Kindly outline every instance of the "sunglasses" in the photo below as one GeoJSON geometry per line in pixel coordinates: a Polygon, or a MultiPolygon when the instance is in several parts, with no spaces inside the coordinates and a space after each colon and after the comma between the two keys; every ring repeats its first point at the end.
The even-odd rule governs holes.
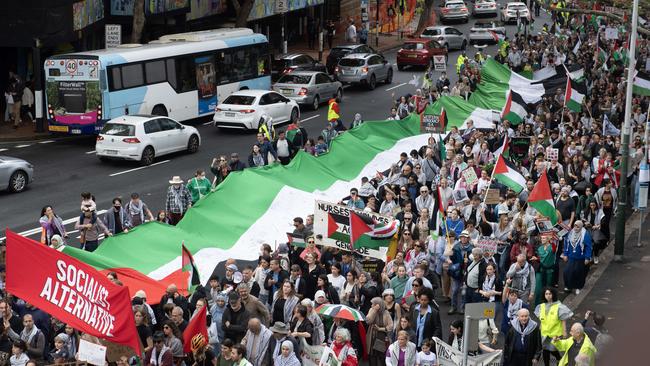
{"type": "Polygon", "coordinates": [[[417,284],[412,284],[412,287],[419,287],[419,285],[417,284]]]}
{"type": "Polygon", "coordinates": [[[314,241],[308,241],[308,244],[313,244],[316,242],[314,241]]]}
{"type": "Polygon", "coordinates": [[[404,236],[410,236],[411,234],[407,232],[403,233],[404,236]]]}

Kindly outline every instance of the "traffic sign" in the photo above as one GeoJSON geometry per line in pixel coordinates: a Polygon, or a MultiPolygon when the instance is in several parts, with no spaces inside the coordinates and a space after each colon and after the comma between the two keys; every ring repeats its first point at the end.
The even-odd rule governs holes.
{"type": "Polygon", "coordinates": [[[435,55],[433,56],[434,64],[434,70],[437,71],[446,71],[446,56],[444,55],[435,55]]]}

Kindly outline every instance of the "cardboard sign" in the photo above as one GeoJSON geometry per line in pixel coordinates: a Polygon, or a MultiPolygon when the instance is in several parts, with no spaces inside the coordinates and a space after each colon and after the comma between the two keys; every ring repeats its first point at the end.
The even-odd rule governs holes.
{"type": "Polygon", "coordinates": [[[499,189],[493,188],[489,188],[486,193],[485,202],[485,204],[491,205],[495,204],[499,204],[501,202],[500,193],[499,189]]]}
{"type": "Polygon", "coordinates": [[[555,160],[553,159],[557,160],[559,156],[559,149],[557,148],[546,147],[546,158],[548,161],[555,160]]]}
{"type": "Polygon", "coordinates": [[[488,237],[480,237],[477,241],[475,245],[475,247],[480,248],[485,252],[496,253],[498,242],[496,239],[488,237]]]}
{"type": "Polygon", "coordinates": [[[106,355],[107,347],[102,345],[97,344],[81,339],[79,343],[78,356],[78,360],[86,362],[93,365],[100,366],[104,366],[106,363],[106,355]]]}
{"type": "Polygon", "coordinates": [[[420,132],[423,133],[444,133],[445,130],[444,121],[440,119],[440,115],[428,114],[426,112],[421,114],[420,132]]]}
{"type": "Polygon", "coordinates": [[[613,27],[607,27],[605,30],[605,38],[608,40],[617,40],[618,38],[618,29],[613,27]]]}
{"type": "Polygon", "coordinates": [[[377,260],[361,260],[360,263],[364,272],[372,273],[375,272],[381,272],[383,269],[383,263],[377,260]]]}
{"type": "Polygon", "coordinates": [[[473,186],[478,181],[478,177],[477,176],[474,168],[470,167],[468,167],[461,172],[461,176],[465,179],[467,186],[473,186]]]}
{"type": "Polygon", "coordinates": [[[553,229],[554,229],[554,227],[551,222],[550,219],[546,218],[538,218],[540,219],[536,219],[535,223],[540,233],[555,232],[553,229]]]}
{"type": "Polygon", "coordinates": [[[466,189],[458,189],[453,192],[454,207],[455,206],[459,208],[466,206],[470,201],[468,194],[466,189]]]}
{"type": "Polygon", "coordinates": [[[434,66],[434,70],[437,71],[446,71],[446,65],[445,56],[443,55],[435,55],[433,56],[434,66]]]}
{"type": "Polygon", "coordinates": [[[528,155],[530,144],[530,137],[512,137],[510,143],[510,156],[514,161],[520,162],[528,155]]]}
{"type": "MultiPolygon", "coordinates": [[[[434,339],[439,365],[442,366],[456,366],[463,365],[464,355],[463,353],[436,337],[434,339]]],[[[502,350],[498,350],[491,353],[487,353],[475,356],[468,356],[468,361],[467,366],[500,366],[501,362],[502,350]]]]}

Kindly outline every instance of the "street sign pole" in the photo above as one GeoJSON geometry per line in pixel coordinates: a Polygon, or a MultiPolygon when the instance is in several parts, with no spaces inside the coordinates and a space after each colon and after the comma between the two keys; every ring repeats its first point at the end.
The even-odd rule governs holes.
{"type": "Polygon", "coordinates": [[[636,61],[636,46],[638,23],[638,12],[639,0],[634,0],[633,4],[632,23],[629,58],[629,65],[627,69],[626,102],[622,141],[621,148],[622,159],[619,190],[618,195],[618,204],[616,220],[616,231],[615,235],[614,260],[619,263],[623,260],[625,239],[625,222],[626,210],[628,202],[628,193],[627,176],[629,161],[629,152],[631,120],[631,111],[632,105],[634,73],[636,61]]]}

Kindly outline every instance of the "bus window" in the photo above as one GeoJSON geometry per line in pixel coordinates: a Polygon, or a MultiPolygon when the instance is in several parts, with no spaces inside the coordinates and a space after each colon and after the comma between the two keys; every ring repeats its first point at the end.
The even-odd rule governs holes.
{"type": "Polygon", "coordinates": [[[121,71],[120,67],[112,67],[110,73],[110,80],[111,90],[118,90],[122,89],[121,72],[121,71]]]}
{"type": "Polygon", "coordinates": [[[177,85],[178,85],[176,77],[176,71],[175,60],[173,59],[167,59],[166,62],[167,76],[167,80],[170,85],[176,90],[177,90],[177,85]]]}
{"type": "Polygon", "coordinates": [[[145,72],[147,84],[153,84],[162,82],[166,80],[165,63],[161,60],[155,61],[145,63],[145,72]]]}
{"type": "Polygon", "coordinates": [[[257,76],[258,66],[255,62],[254,64],[251,54],[253,48],[247,48],[249,47],[236,50],[232,51],[232,63],[230,69],[232,74],[231,81],[239,81],[249,79],[257,76]]]}
{"type": "Polygon", "coordinates": [[[140,86],[144,84],[144,77],[141,63],[134,64],[122,66],[122,84],[124,88],[129,88],[136,87],[140,86]]]}
{"type": "Polygon", "coordinates": [[[196,84],[195,66],[194,59],[187,57],[182,58],[178,58],[176,61],[178,82],[179,92],[181,93],[191,91],[197,89],[196,84]]]}

